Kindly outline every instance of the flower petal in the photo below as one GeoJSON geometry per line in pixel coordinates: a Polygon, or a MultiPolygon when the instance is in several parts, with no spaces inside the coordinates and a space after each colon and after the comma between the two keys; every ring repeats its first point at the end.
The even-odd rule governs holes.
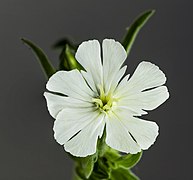
{"type": "Polygon", "coordinates": [[[66,108],[64,109],[58,114],[54,123],[54,127],[53,128],[54,132],[54,136],[57,142],[62,145],[63,144],[65,143],[76,134],[85,127],[92,122],[92,120],[96,118],[98,116],[98,112],[97,112],[95,107],[84,108],[84,107],[82,108],[75,108],[77,109],[71,108],[66,108]]]}
{"type": "Polygon", "coordinates": [[[144,114],[148,114],[143,110],[152,110],[156,108],[168,99],[169,95],[169,93],[166,86],[160,86],[165,83],[166,79],[166,78],[163,72],[155,65],[151,63],[147,62],[143,62],[138,65],[138,66],[132,77],[128,80],[124,78],[117,87],[114,94],[114,98],[120,99],[119,100],[116,105],[120,108],[128,109],[132,115],[139,116],[144,114]],[[147,90],[151,88],[155,88],[150,90],[147,90]]]}
{"type": "Polygon", "coordinates": [[[156,108],[166,101],[169,97],[169,93],[167,87],[165,86],[161,86],[147,91],[141,92],[135,92],[137,93],[132,92],[128,93],[124,98],[120,98],[118,102],[117,103],[117,107],[130,110],[134,116],[138,116],[143,115],[148,113],[142,110],[152,110],[156,108]]]}
{"type": "Polygon", "coordinates": [[[157,124],[154,122],[142,120],[138,118],[133,117],[128,119],[130,120],[127,122],[128,126],[127,128],[141,148],[141,149],[145,150],[149,148],[155,141],[159,133],[158,132],[159,128],[157,124]]]}
{"type": "Polygon", "coordinates": [[[130,79],[129,82],[130,86],[134,88],[135,90],[142,91],[147,89],[152,88],[163,85],[166,81],[166,77],[164,73],[159,69],[159,67],[149,62],[142,61],[138,66],[133,75],[130,79]]]}
{"type": "Polygon", "coordinates": [[[145,150],[149,148],[155,141],[159,133],[158,132],[159,128],[157,124],[154,122],[150,121],[142,120],[138,118],[129,116],[128,112],[123,112],[120,114],[117,115],[120,116],[125,126],[131,134],[137,143],[141,148],[141,149],[145,150]]]}
{"type": "Polygon", "coordinates": [[[123,123],[121,117],[118,116],[113,113],[110,113],[109,116],[106,117],[106,143],[111,147],[119,151],[127,153],[136,154],[136,153],[141,151],[141,149],[139,145],[134,141],[123,123]]]}
{"type": "Polygon", "coordinates": [[[92,107],[92,104],[88,102],[83,101],[76,99],[63,96],[57,95],[51,93],[45,92],[44,95],[46,99],[47,103],[48,110],[50,114],[55,119],[59,112],[65,108],[74,108],[76,111],[76,108],[85,108],[92,107]]]}
{"type": "Polygon", "coordinates": [[[102,44],[103,54],[103,71],[104,83],[105,91],[107,94],[112,85],[112,83],[116,77],[124,61],[126,60],[127,54],[123,46],[118,42],[112,39],[105,39],[102,44]]]}
{"type": "Polygon", "coordinates": [[[53,118],[56,118],[57,114],[66,106],[66,98],[68,97],[64,97],[62,96],[56,95],[49,93],[45,92],[44,95],[46,99],[47,103],[48,110],[50,114],[53,118]]]}
{"type": "Polygon", "coordinates": [[[83,42],[79,47],[75,55],[75,56],[78,62],[82,65],[89,75],[90,76],[91,76],[95,84],[94,88],[92,84],[89,84],[96,93],[97,91],[97,90],[102,84],[102,69],[101,54],[101,50],[99,42],[96,40],[91,40],[83,42]]]}
{"type": "MultiPolygon", "coordinates": [[[[158,134],[159,127],[158,126],[155,122],[143,120],[135,117],[132,117],[128,111],[127,110],[117,109],[114,113],[119,119],[123,126],[132,136],[132,137],[139,146],[141,150],[142,149],[145,150],[149,148],[155,141],[158,134]]],[[[122,143],[124,142],[123,140],[122,143]]]]}
{"type": "Polygon", "coordinates": [[[104,114],[100,113],[97,117],[95,117],[89,125],[85,127],[74,137],[66,143],[64,145],[65,150],[75,156],[84,157],[94,154],[96,151],[96,149],[98,137],[101,137],[103,132],[105,123],[103,119],[104,119],[104,114]]]}
{"type": "Polygon", "coordinates": [[[70,97],[85,101],[91,101],[91,100],[94,95],[94,93],[89,87],[79,71],[75,69],[76,70],[68,71],[59,71],[52,76],[51,77],[48,82],[46,86],[48,90],[54,92],[61,93],[70,97]]]}

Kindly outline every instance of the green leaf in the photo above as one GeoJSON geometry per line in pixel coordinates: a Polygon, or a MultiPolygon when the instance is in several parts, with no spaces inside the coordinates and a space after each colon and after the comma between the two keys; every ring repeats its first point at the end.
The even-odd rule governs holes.
{"type": "Polygon", "coordinates": [[[78,162],[76,169],[77,174],[84,179],[84,178],[88,179],[93,171],[94,165],[95,162],[97,157],[96,157],[95,153],[94,155],[88,156],[84,158],[76,158],[77,164],[78,162]]]}
{"type": "Polygon", "coordinates": [[[52,65],[48,58],[45,54],[42,49],[41,49],[32,42],[26,39],[22,38],[21,40],[32,49],[40,63],[43,70],[47,78],[48,78],[56,72],[55,68],[52,65]]]}
{"type": "Polygon", "coordinates": [[[130,154],[119,157],[116,161],[116,163],[119,167],[120,166],[127,168],[131,168],[137,164],[141,158],[142,156],[142,151],[136,154],[130,154]]]}
{"type": "Polygon", "coordinates": [[[139,180],[139,178],[130,171],[124,168],[117,168],[119,169],[114,169],[111,173],[111,178],[109,179],[114,180],[139,180]]]}
{"type": "Polygon", "coordinates": [[[72,49],[67,43],[66,45],[63,49],[61,54],[60,55],[60,66],[59,68],[63,70],[69,70],[67,71],[74,69],[83,70],[83,68],[78,62],[75,58],[75,54],[74,49],[72,49]]]}
{"type": "Polygon", "coordinates": [[[130,51],[135,39],[136,39],[137,36],[140,30],[145,24],[149,19],[155,12],[155,10],[151,10],[149,11],[148,11],[139,16],[127,30],[126,34],[122,42],[123,47],[124,47],[128,54],[129,54],[130,51]]]}

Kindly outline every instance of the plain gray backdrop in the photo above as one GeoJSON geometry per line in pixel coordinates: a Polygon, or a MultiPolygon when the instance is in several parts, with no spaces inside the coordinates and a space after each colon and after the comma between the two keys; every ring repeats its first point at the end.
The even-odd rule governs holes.
{"type": "Polygon", "coordinates": [[[46,81],[43,74],[40,69],[38,64],[30,50],[24,46],[20,40],[21,37],[25,37],[37,43],[40,47],[44,49],[52,61],[54,65],[58,64],[58,56],[59,52],[51,49],[51,45],[59,39],[63,37],[71,37],[78,43],[85,40],[92,39],[96,39],[113,38],[117,40],[121,40],[126,28],[134,19],[140,13],[149,9],[156,9],[156,13],[143,29],[137,39],[127,60],[128,68],[128,73],[132,73],[141,60],[147,60],[156,64],[164,71],[168,78],[167,83],[170,93],[170,99],[157,109],[149,113],[149,115],[144,117],[155,121],[160,125],[160,134],[155,144],[149,150],[144,152],[142,160],[134,170],[140,176],[142,180],[192,180],[192,169],[193,155],[192,136],[193,120],[191,114],[193,110],[192,101],[193,85],[193,44],[193,1],[189,0],[148,1],[130,0],[29,0],[0,0],[0,6],[0,109],[1,118],[0,121],[0,180],[70,180],[72,172],[73,163],[64,151],[62,146],[58,145],[53,138],[53,120],[48,113],[45,100],[43,96],[46,81]]]}

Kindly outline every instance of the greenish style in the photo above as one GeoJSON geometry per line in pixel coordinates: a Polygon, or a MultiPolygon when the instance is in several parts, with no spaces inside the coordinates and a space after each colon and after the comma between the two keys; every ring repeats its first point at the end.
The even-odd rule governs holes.
{"type": "MultiPolygon", "coordinates": [[[[75,173],[74,180],[140,180],[137,176],[133,174],[131,170],[140,160],[142,156],[142,151],[136,154],[130,154],[124,155],[106,145],[105,140],[106,134],[104,133],[101,139],[98,140],[97,146],[97,150],[95,154],[85,157],[75,157],[69,154],[71,158],[75,161],[75,173]]],[[[50,61],[43,51],[36,45],[30,41],[22,38],[22,41],[32,49],[41,65],[47,79],[58,70],[62,70],[69,71],[73,69],[84,70],[82,66],[79,64],[75,58],[75,53],[77,49],[78,45],[74,45],[69,39],[65,38],[55,44],[54,48],[61,50],[59,57],[59,65],[57,70],[53,67],[50,61]]],[[[129,55],[132,46],[138,34],[141,29],[155,12],[154,10],[150,10],[140,15],[127,30],[122,42],[123,46],[129,55]]],[[[101,96],[100,99],[93,99],[94,102],[104,110],[108,110],[108,107],[113,103],[108,101],[108,98],[101,96]]]]}
{"type": "Polygon", "coordinates": [[[134,21],[130,27],[128,27],[125,35],[123,39],[122,44],[128,54],[129,54],[132,46],[138,34],[141,29],[146,23],[155,12],[155,10],[150,10],[142,14],[134,21]]]}
{"type": "Polygon", "coordinates": [[[32,49],[36,56],[44,72],[47,79],[51,76],[56,72],[55,68],[53,67],[50,61],[43,51],[42,49],[41,49],[36,45],[32,42],[26,39],[22,38],[21,40],[32,49]]]}

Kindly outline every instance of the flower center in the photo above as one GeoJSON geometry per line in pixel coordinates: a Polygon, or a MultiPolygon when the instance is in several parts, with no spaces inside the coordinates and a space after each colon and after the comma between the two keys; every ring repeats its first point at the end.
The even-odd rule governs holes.
{"type": "Polygon", "coordinates": [[[115,101],[112,97],[110,93],[107,95],[105,95],[104,91],[101,87],[100,89],[100,96],[96,98],[93,98],[93,102],[96,104],[97,108],[98,108],[102,111],[104,112],[108,112],[112,107],[115,102],[115,101]]]}
{"type": "Polygon", "coordinates": [[[106,112],[109,111],[111,109],[113,102],[112,104],[112,100],[110,100],[108,101],[97,98],[93,98],[93,102],[96,104],[97,108],[101,108],[99,109],[106,112]]]}

